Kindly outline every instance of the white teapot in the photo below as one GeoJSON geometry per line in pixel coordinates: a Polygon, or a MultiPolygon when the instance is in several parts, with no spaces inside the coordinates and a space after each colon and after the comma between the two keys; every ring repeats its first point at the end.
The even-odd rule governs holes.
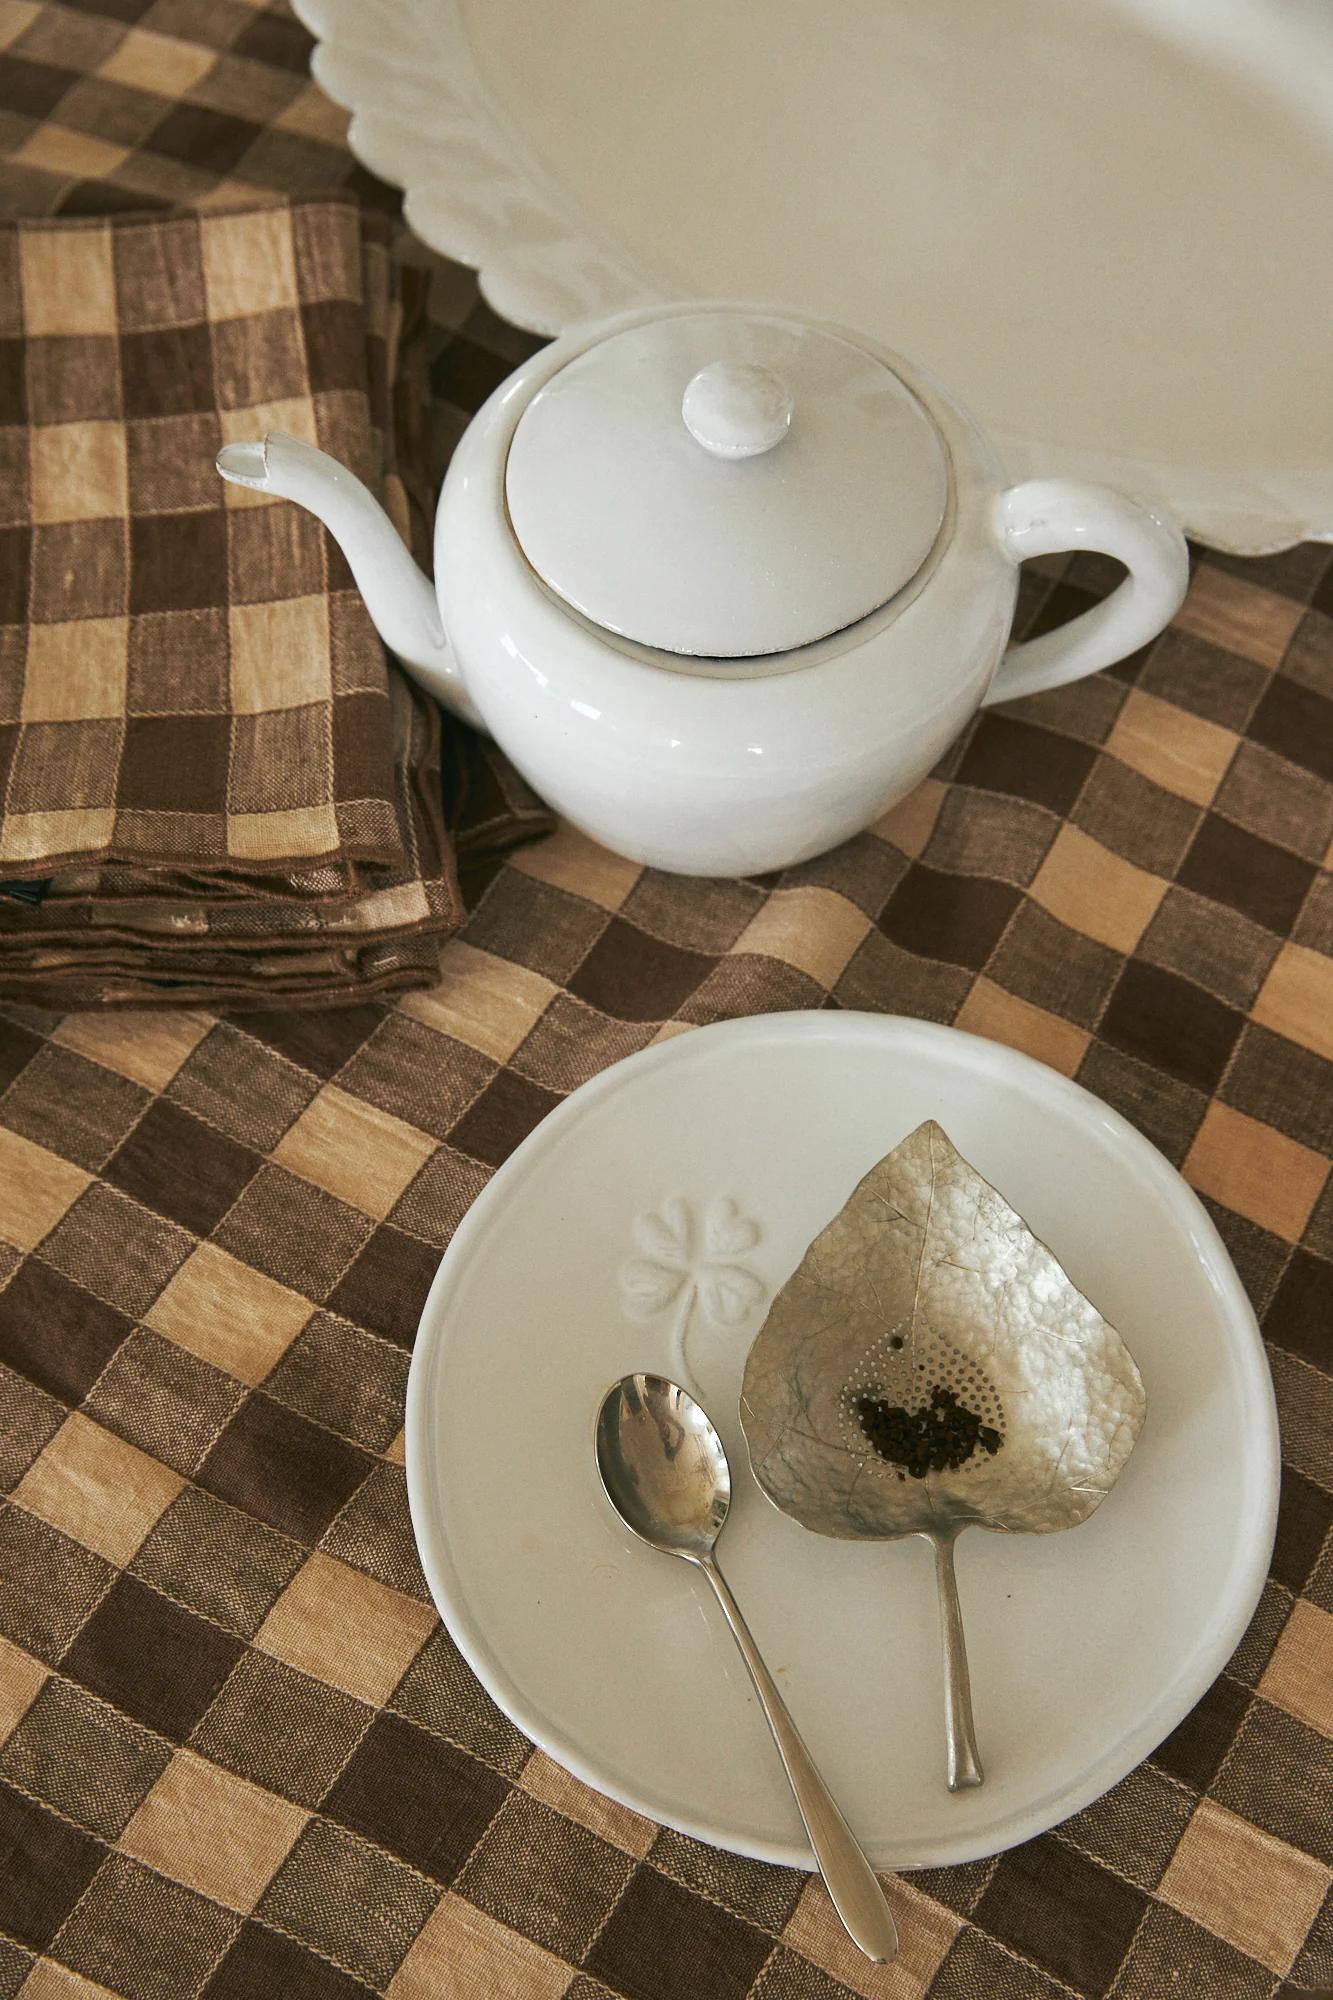
{"type": "Polygon", "coordinates": [[[1009,486],[991,448],[966,413],[923,372],[859,334],[798,315],[740,305],[688,305],[632,311],[567,333],[527,362],[486,402],[455,451],[439,503],[432,588],[367,488],[317,448],[283,435],[225,447],[216,463],[224,477],[307,506],[338,540],[385,642],[444,706],[488,731],[550,805],[598,841],[642,863],[701,876],[759,873],[801,862],[867,827],[920,781],[979,706],[1049,688],[1104,667],[1147,643],[1172,617],[1184,593],[1188,566],[1181,532],[1160,514],[1106,489],[1049,478],[1009,486]],[[1006,650],[1021,560],[1078,547],[1108,552],[1130,572],[1104,601],[1059,629],[1006,650]]]}

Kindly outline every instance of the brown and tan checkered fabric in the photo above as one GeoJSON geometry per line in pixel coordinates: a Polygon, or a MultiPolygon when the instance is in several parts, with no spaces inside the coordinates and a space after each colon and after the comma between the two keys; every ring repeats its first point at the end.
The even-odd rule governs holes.
{"type": "Polygon", "coordinates": [[[5,689],[0,713],[0,870],[22,879],[99,861],[270,872],[334,861],[399,862],[385,656],[348,573],[333,570],[327,537],[309,517],[277,520],[262,496],[220,484],[212,464],[222,443],[280,428],[322,445],[380,486],[397,303],[388,281],[388,225],[337,199],[266,205],[235,212],[9,224],[0,228],[0,308],[10,370],[0,432],[5,689]]]}
{"type": "MultiPolygon", "coordinates": [[[[847,2000],[1284,2000],[1333,1983],[1333,1186],[1333,881],[1333,558],[1310,546],[1258,563],[1203,557],[1174,628],[1117,671],[983,717],[938,773],[880,826],[828,858],[769,882],[687,883],[638,870],[565,831],[495,866],[432,991],[333,1013],[56,1015],[9,1006],[0,1018],[0,1461],[0,1992],[36,2000],[365,2000],[847,2000]],[[1126,1112],[1201,1190],[1263,1319],[1283,1421],[1284,1493],[1273,1568],[1251,1630],[1211,1693],[1144,1765],[1076,1819],[1006,1856],[895,1885],[905,1950],[896,1967],[874,1970],[847,1945],[816,1882],[709,1850],[605,1802],[536,1752],[484,1698],[434,1617],[415,1561],[403,1495],[401,1393],[417,1312],[441,1248],[485,1179],[559,1097],[618,1056],[713,1018],[791,1006],[861,1006],[952,1022],[1032,1051],[1126,1112]]],[[[24,202],[92,206],[112,187],[191,196],[215,177],[352,181],[336,115],[303,80],[307,40],[286,16],[226,0],[103,0],[86,11],[7,0],[2,94],[24,202]]],[[[528,344],[479,306],[466,273],[438,272],[437,418],[447,438],[528,344]]],[[[1027,576],[1021,614],[1029,631],[1081,610],[1108,578],[1083,558],[1027,576]]]]}
{"type": "Polygon", "coordinates": [[[339,552],[313,519],[220,481],[212,464],[222,444],[278,427],[325,447],[382,492],[404,532],[422,544],[427,510],[424,276],[391,258],[392,226],[338,194],[223,209],[0,224],[0,877],[42,884],[43,900],[0,899],[0,990],[55,1008],[112,1002],[321,1003],[401,990],[431,978],[435,939],[455,928],[463,910],[444,820],[438,710],[392,670],[339,552]]]}

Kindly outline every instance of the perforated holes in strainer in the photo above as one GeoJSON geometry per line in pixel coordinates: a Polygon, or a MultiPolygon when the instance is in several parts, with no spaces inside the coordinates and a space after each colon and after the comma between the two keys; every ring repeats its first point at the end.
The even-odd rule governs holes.
{"type": "MultiPolygon", "coordinates": [[[[960,1407],[1003,1443],[1005,1432],[1004,1412],[998,1392],[980,1365],[919,1321],[914,1334],[906,1321],[887,1329],[865,1354],[863,1369],[844,1386],[839,1403],[844,1444],[878,1474],[904,1480],[907,1475],[902,1465],[876,1451],[863,1425],[859,1405],[869,1398],[914,1417],[927,1409],[938,1390],[952,1395],[960,1407]]],[[[993,1441],[988,1447],[979,1442],[961,1463],[948,1469],[964,1473],[992,1456],[999,1447],[993,1441]]]]}

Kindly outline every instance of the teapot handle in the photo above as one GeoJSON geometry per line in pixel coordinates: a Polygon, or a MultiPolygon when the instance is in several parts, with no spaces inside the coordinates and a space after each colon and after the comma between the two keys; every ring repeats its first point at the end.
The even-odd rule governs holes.
{"type": "Polygon", "coordinates": [[[1087,548],[1119,559],[1130,572],[1105,600],[1056,629],[1028,641],[1013,643],[1006,650],[981,705],[988,706],[1058,686],[1113,664],[1149,642],[1166,626],[1182,602],[1188,582],[1188,553],[1181,530],[1167,515],[1107,488],[1060,479],[1037,479],[1010,487],[998,500],[998,526],[1007,551],[1017,563],[1038,555],[1087,548]]]}

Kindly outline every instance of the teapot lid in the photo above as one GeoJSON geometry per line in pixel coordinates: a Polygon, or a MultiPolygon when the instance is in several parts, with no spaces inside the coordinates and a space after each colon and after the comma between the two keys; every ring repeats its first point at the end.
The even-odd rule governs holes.
{"type": "Polygon", "coordinates": [[[936,541],[948,500],[949,467],[934,425],[918,399],[882,359],[825,327],[775,315],[712,310],[661,316],[611,334],[576,355],[537,391],[516,425],[506,468],[506,501],[514,533],[531,568],[570,606],[603,628],[655,649],[700,657],[737,658],[787,651],[827,636],[875,611],[915,575],[936,541]]]}

